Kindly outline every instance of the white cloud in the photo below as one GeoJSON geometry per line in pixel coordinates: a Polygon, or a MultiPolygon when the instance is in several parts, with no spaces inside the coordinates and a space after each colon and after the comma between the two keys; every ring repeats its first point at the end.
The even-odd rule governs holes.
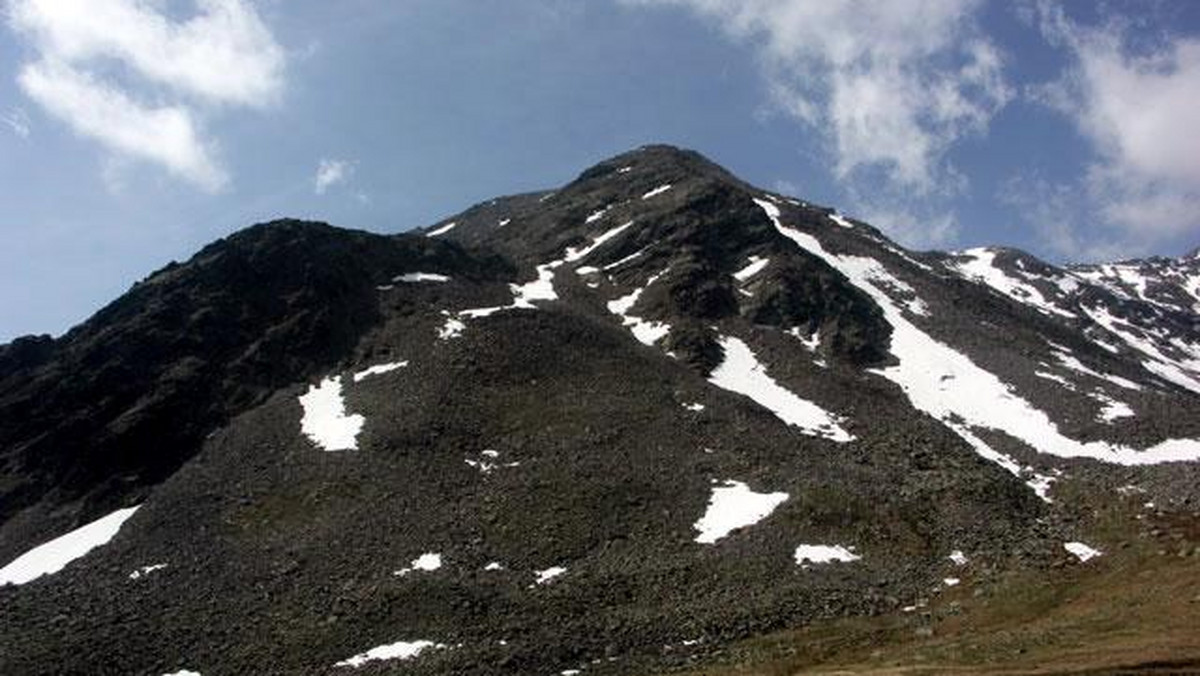
{"type": "Polygon", "coordinates": [[[319,162],[314,178],[314,192],[318,195],[324,194],[330,187],[347,182],[353,173],[354,167],[353,163],[345,160],[322,158],[319,162]]]}
{"type": "Polygon", "coordinates": [[[30,123],[27,115],[23,109],[19,108],[13,108],[6,113],[0,114],[0,122],[6,126],[17,136],[24,139],[29,137],[31,132],[30,123]]]}
{"type": "Polygon", "coordinates": [[[96,81],[85,73],[55,63],[39,62],[23,67],[18,81],[26,94],[53,115],[65,121],[78,133],[97,139],[116,152],[154,161],[161,164],[173,173],[214,191],[222,187],[228,178],[215,162],[209,149],[200,137],[188,108],[175,106],[153,107],[143,106],[118,90],[96,81]]]}
{"type": "Polygon", "coordinates": [[[846,0],[622,0],[629,5],[679,5],[717,22],[728,36],[753,45],[764,66],[773,96],[784,112],[826,133],[835,155],[834,174],[842,180],[863,169],[880,171],[891,186],[926,195],[946,191],[946,152],[961,138],[986,131],[992,116],[1011,98],[1003,75],[1001,54],[974,24],[980,0],[890,0],[882,3],[846,0]]]}
{"type": "Polygon", "coordinates": [[[1096,157],[1077,187],[1081,209],[1088,209],[1107,230],[1105,248],[1126,247],[1126,253],[1141,253],[1168,239],[1200,231],[1200,135],[1195,133],[1195,103],[1200,100],[1200,40],[1189,38],[1166,39],[1150,51],[1129,49],[1127,27],[1113,20],[1097,27],[1081,26],[1068,18],[1060,5],[1038,4],[1040,27],[1049,41],[1067,50],[1072,63],[1062,78],[1035,91],[1035,99],[1065,114],[1095,151],[1096,157]]]}
{"type": "Polygon", "coordinates": [[[21,68],[18,82],[25,94],[81,135],[92,138],[117,155],[158,163],[175,175],[208,190],[219,190],[229,180],[198,120],[211,109],[237,106],[261,108],[277,102],[283,91],[285,55],[248,0],[196,0],[196,14],[179,22],[168,16],[161,2],[142,0],[89,0],[85,6],[73,0],[10,0],[8,18],[10,26],[33,45],[38,57],[21,68]]]}

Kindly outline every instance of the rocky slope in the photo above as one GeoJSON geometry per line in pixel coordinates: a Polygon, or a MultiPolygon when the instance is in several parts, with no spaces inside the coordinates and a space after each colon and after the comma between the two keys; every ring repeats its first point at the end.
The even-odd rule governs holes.
{"type": "Polygon", "coordinates": [[[1200,455],[1200,348],[1194,258],[1062,269],[1012,250],[908,253],[873,228],[821,207],[751,187],[695,153],[654,145],[600,163],[557,191],[495,199],[415,233],[384,237],[291,220],[255,226],[156,273],[62,339],[25,338],[0,349],[0,651],[0,673],[102,673],[639,673],[707,659],[730,641],[837,617],[903,616],[949,587],[1101,564],[1114,543],[1087,515],[1133,494],[1192,519],[1200,455]],[[101,545],[52,574],[33,576],[54,552],[21,553],[108,514],[108,536],[83,533],[101,545]]]}

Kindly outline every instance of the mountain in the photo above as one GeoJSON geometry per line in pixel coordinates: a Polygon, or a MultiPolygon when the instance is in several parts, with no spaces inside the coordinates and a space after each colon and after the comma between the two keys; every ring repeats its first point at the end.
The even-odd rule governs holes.
{"type": "Polygon", "coordinates": [[[599,163],[559,190],[498,198],[418,231],[388,237],[291,219],[253,226],[157,272],[62,338],[26,337],[0,348],[0,668],[4,674],[652,673],[749,669],[778,674],[843,663],[880,669],[970,659],[1001,665],[1054,657],[1061,668],[1119,663],[1200,667],[1193,586],[1200,571],[1200,270],[1196,256],[1060,268],[1009,248],[913,253],[839,212],[750,186],[694,152],[652,145],[599,163]]]}

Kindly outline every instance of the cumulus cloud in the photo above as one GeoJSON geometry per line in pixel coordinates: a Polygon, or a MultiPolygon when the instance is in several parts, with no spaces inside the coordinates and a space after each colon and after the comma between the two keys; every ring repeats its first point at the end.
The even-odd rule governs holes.
{"type": "Polygon", "coordinates": [[[729,37],[753,45],[763,65],[774,98],[782,110],[828,136],[834,155],[834,174],[841,180],[862,169],[881,171],[891,186],[924,195],[960,187],[960,179],[946,168],[945,153],[964,136],[985,132],[992,117],[1012,96],[1003,74],[1003,59],[997,48],[979,31],[974,19],[980,0],[893,0],[867,3],[848,0],[623,0],[626,4],[681,6],[717,23],[729,37]]]}
{"type": "Polygon", "coordinates": [[[1072,63],[1062,78],[1036,90],[1035,99],[1064,114],[1093,148],[1096,155],[1076,189],[1082,204],[1109,228],[1109,237],[1140,253],[1168,239],[1200,231],[1200,135],[1195,134],[1195,102],[1200,100],[1200,40],[1193,38],[1166,39],[1150,49],[1130,47],[1128,27],[1114,20],[1098,26],[1083,26],[1069,19],[1060,5],[1038,4],[1040,26],[1048,41],[1065,49],[1072,63]]]}
{"type": "Polygon", "coordinates": [[[353,172],[353,163],[345,160],[322,158],[319,162],[314,178],[314,192],[318,195],[322,195],[332,186],[344,183],[349,179],[353,172]]]}
{"type": "Polygon", "coordinates": [[[9,25],[32,45],[37,57],[21,67],[17,81],[26,95],[81,135],[95,140],[113,153],[159,164],[178,176],[208,190],[220,189],[229,178],[217,159],[213,141],[206,139],[200,120],[204,113],[231,107],[263,108],[277,102],[283,90],[285,54],[248,0],[196,0],[196,15],[180,22],[166,15],[161,3],[142,0],[89,0],[85,7],[71,0],[11,0],[8,15],[9,25]]]}

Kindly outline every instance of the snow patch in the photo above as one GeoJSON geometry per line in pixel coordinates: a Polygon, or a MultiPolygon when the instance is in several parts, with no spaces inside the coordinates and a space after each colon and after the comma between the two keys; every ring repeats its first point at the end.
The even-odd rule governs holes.
{"type": "Polygon", "coordinates": [[[836,212],[828,214],[831,221],[840,226],[846,228],[852,228],[854,227],[852,223],[836,212]]]}
{"type": "Polygon", "coordinates": [[[628,313],[637,302],[644,291],[666,273],[665,270],[649,278],[645,285],[628,294],[607,303],[607,307],[610,312],[621,317],[625,326],[629,327],[636,339],[646,345],[651,346],[668,334],[670,330],[670,325],[660,322],[644,320],[628,313]]]}
{"type": "Polygon", "coordinates": [[[444,649],[445,645],[423,640],[411,642],[402,641],[377,647],[334,664],[338,667],[351,667],[358,668],[371,661],[394,660],[406,660],[414,658],[428,649],[444,649]]]}
{"type": "Polygon", "coordinates": [[[543,585],[555,578],[567,572],[567,568],[560,566],[554,566],[543,570],[535,571],[535,585],[543,585]]]}
{"type": "Polygon", "coordinates": [[[851,548],[847,548],[839,545],[812,545],[802,544],[796,548],[794,556],[796,563],[803,568],[807,568],[811,565],[827,564],[837,562],[852,562],[860,560],[861,556],[854,553],[851,548]]]}
{"type": "Polygon", "coordinates": [[[393,572],[393,575],[403,577],[415,571],[430,572],[435,571],[441,568],[443,563],[441,554],[437,553],[425,553],[412,561],[410,566],[393,572]]]}
{"type": "Polygon", "coordinates": [[[710,375],[709,382],[723,389],[745,395],[773,413],[787,424],[800,428],[804,433],[843,443],[852,441],[856,438],[842,427],[840,418],[817,405],[799,397],[776,382],[767,374],[765,365],[760,362],[748,345],[739,339],[731,336],[720,336],[718,341],[724,352],[724,359],[710,375]]]}
{"type": "Polygon", "coordinates": [[[590,224],[604,217],[612,207],[612,205],[607,205],[602,208],[588,215],[585,220],[585,224],[590,224]]]}
{"type": "Polygon", "coordinates": [[[964,553],[960,550],[954,550],[947,558],[958,566],[967,565],[968,559],[964,553]]]}
{"type": "Polygon", "coordinates": [[[426,237],[437,237],[446,234],[457,226],[457,222],[451,222],[445,225],[427,233],[426,237]]]}
{"type": "Polygon", "coordinates": [[[770,262],[768,258],[764,258],[753,255],[749,257],[749,264],[732,275],[740,282],[744,282],[762,271],[770,262]]]}
{"type": "Polygon", "coordinates": [[[672,188],[672,184],[665,184],[654,189],[642,195],[642,199],[645,200],[650,199],[666,192],[672,188]]]}
{"type": "Polygon", "coordinates": [[[165,562],[160,564],[156,564],[145,566],[143,566],[129,574],[129,579],[136,580],[158,570],[164,569],[169,566],[165,562]]]}
{"type": "Polygon", "coordinates": [[[29,550],[0,569],[0,585],[21,585],[41,576],[57,573],[74,560],[81,558],[94,549],[110,542],[124,523],[140,508],[136,506],[118,510],[29,550]]]}
{"type": "Polygon", "coordinates": [[[385,374],[407,366],[409,361],[400,361],[377,365],[361,370],[353,374],[353,378],[354,382],[360,382],[366,378],[376,375],[385,374]]]}
{"type": "Polygon", "coordinates": [[[342,377],[326,377],[319,386],[311,385],[307,393],[298,398],[304,412],[301,421],[301,430],[311,441],[326,451],[357,450],[357,437],[365,421],[364,417],[357,414],[347,415],[342,394],[342,377]]]}
{"type": "Polygon", "coordinates": [[[462,320],[454,316],[447,316],[442,326],[438,331],[438,338],[444,341],[460,337],[466,326],[462,320]]]}
{"type": "Polygon", "coordinates": [[[450,277],[443,274],[422,272],[407,273],[394,277],[392,281],[399,283],[418,283],[429,282],[444,283],[450,281],[450,277]]]}
{"type": "Polygon", "coordinates": [[[961,581],[959,578],[948,577],[943,579],[943,584],[947,587],[953,587],[959,585],[961,581]]]}
{"type": "Polygon", "coordinates": [[[754,525],[769,515],[781,504],[789,498],[788,494],[782,492],[768,493],[755,493],[744,483],[728,479],[723,486],[714,487],[705,514],[693,526],[700,534],[694,539],[697,543],[712,544],[725,537],[736,529],[754,525]]]}
{"type": "Polygon", "coordinates": [[[1087,545],[1081,542],[1069,542],[1064,544],[1064,548],[1081,562],[1085,562],[1091,559],[1102,555],[1102,552],[1087,545]]]}

